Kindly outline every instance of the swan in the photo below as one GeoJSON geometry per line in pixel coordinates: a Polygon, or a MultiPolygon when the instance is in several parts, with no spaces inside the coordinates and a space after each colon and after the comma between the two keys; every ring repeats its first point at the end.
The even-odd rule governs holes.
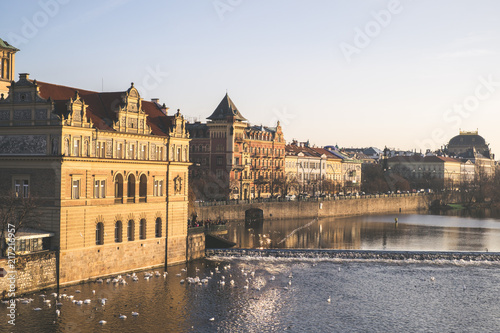
{"type": "Polygon", "coordinates": [[[208,320],[210,321],[214,321],[216,319],[213,317],[208,320]]]}
{"type": "Polygon", "coordinates": [[[91,300],[89,299],[85,299],[84,302],[84,304],[90,304],[91,302],[91,300]]]}
{"type": "Polygon", "coordinates": [[[127,319],[127,316],[125,315],[120,314],[119,317],[119,319],[127,319]]]}
{"type": "Polygon", "coordinates": [[[139,313],[137,312],[132,312],[132,315],[135,316],[139,316],[139,313]]]}
{"type": "Polygon", "coordinates": [[[56,311],[57,316],[59,317],[60,315],[60,311],[58,308],[56,311]]]}
{"type": "Polygon", "coordinates": [[[328,303],[331,303],[331,297],[329,296],[327,300],[328,303]]]}
{"type": "Polygon", "coordinates": [[[104,320],[100,320],[99,323],[101,325],[103,325],[107,323],[108,322],[104,320]]]}
{"type": "Polygon", "coordinates": [[[39,308],[35,308],[32,310],[36,311],[40,311],[43,309],[39,308]]]}
{"type": "Polygon", "coordinates": [[[433,281],[435,281],[435,277],[433,276],[431,276],[430,280],[433,281]]]}

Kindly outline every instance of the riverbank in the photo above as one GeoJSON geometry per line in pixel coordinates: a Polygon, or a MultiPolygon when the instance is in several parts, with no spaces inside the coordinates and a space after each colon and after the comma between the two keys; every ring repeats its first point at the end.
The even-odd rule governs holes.
{"type": "Polygon", "coordinates": [[[427,210],[430,204],[431,196],[408,194],[388,196],[385,195],[377,196],[348,197],[326,200],[304,201],[253,202],[241,201],[237,203],[233,202],[229,202],[224,204],[213,203],[199,203],[193,207],[189,215],[196,214],[198,219],[215,219],[219,218],[232,221],[245,221],[245,212],[250,209],[259,209],[263,211],[263,216],[265,220],[274,220],[298,218],[313,218],[350,216],[398,212],[405,213],[427,210]]]}

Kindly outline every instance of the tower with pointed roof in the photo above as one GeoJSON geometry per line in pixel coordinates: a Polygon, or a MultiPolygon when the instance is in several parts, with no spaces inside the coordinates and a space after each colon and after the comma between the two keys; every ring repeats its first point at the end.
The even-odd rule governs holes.
{"type": "Polygon", "coordinates": [[[19,50],[4,40],[0,39],[0,94],[4,94],[5,98],[8,93],[8,88],[12,80],[14,80],[15,64],[15,55],[19,50]]]}
{"type": "Polygon", "coordinates": [[[248,199],[258,197],[267,197],[273,195],[274,191],[275,179],[284,175],[284,151],[285,141],[279,120],[275,127],[260,126],[251,126],[246,119],[240,112],[227,93],[209,117],[206,125],[198,122],[188,125],[192,140],[190,146],[192,154],[193,162],[210,172],[225,189],[220,197],[207,197],[203,199],[219,199],[223,197],[233,199],[248,199]]]}

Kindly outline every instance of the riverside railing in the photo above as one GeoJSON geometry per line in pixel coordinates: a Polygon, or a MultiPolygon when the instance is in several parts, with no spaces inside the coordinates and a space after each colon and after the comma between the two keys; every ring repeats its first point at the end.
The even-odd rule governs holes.
{"type": "Polygon", "coordinates": [[[314,202],[330,201],[341,200],[349,200],[364,199],[377,198],[400,197],[407,197],[428,195],[433,193],[401,193],[399,194],[396,193],[392,194],[380,194],[358,195],[344,196],[322,197],[316,197],[291,199],[283,198],[274,198],[238,199],[222,201],[198,201],[195,203],[198,207],[211,206],[237,205],[242,204],[262,203],[269,202],[287,202],[291,201],[314,202]]]}

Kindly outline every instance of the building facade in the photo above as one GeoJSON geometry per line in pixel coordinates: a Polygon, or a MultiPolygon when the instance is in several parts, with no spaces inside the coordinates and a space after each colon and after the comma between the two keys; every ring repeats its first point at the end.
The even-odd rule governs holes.
{"type": "Polygon", "coordinates": [[[256,126],[251,126],[241,114],[227,93],[217,107],[209,117],[207,123],[195,122],[187,125],[191,138],[190,148],[191,154],[191,160],[194,164],[191,173],[195,181],[206,179],[197,188],[197,197],[204,200],[225,199],[240,199],[265,198],[275,195],[280,192],[278,186],[285,173],[284,167],[285,142],[281,126],[278,122],[276,127],[256,126]],[[209,183],[205,183],[208,178],[209,183]]]}
{"type": "Polygon", "coordinates": [[[34,227],[53,234],[50,248],[60,252],[60,283],[67,283],[130,270],[185,262],[186,255],[188,191],[189,139],[183,116],[179,112],[167,116],[167,109],[154,102],[143,101],[133,84],[125,91],[100,93],[31,80],[28,74],[21,74],[19,81],[10,83],[8,95],[0,101],[0,184],[3,193],[12,193],[17,196],[34,198],[37,204],[37,221],[34,227]]]}

